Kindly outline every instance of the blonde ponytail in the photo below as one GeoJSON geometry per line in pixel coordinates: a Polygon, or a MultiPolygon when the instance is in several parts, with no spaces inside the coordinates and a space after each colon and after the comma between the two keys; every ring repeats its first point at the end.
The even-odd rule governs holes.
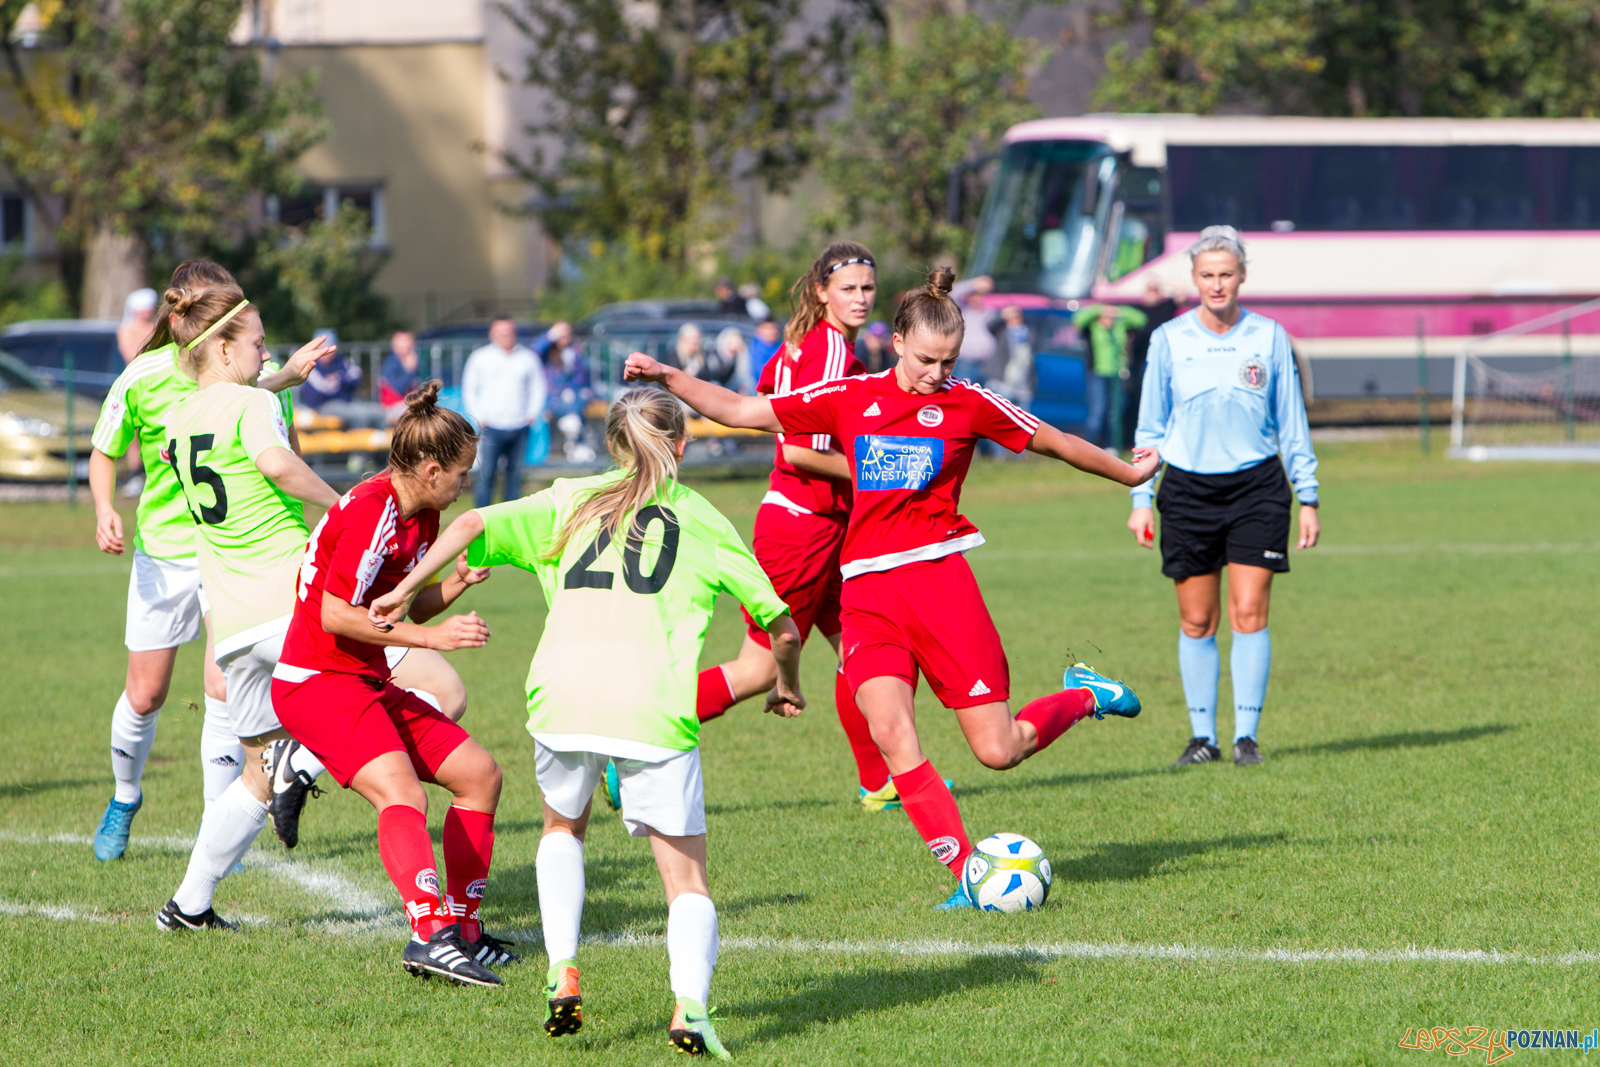
{"type": "Polygon", "coordinates": [[[635,516],[627,538],[643,539],[636,514],[678,475],[677,444],[688,436],[682,403],[663,390],[655,388],[641,388],[627,392],[613,402],[607,416],[606,431],[608,451],[625,474],[619,481],[588,496],[562,527],[546,559],[559,560],[572,538],[598,521],[601,532],[613,538],[624,517],[635,516]]]}

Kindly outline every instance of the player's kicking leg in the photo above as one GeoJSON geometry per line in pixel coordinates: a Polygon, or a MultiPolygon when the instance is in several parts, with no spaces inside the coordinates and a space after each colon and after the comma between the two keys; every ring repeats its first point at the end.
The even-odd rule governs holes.
{"type": "Polygon", "coordinates": [[[538,746],[539,774],[543,799],[544,829],[536,856],[536,876],[543,934],[548,957],[546,994],[548,1012],[543,1031],[552,1039],[579,1032],[583,1023],[577,948],[586,888],[583,849],[591,802],[581,797],[582,787],[571,782],[592,768],[576,754],[557,754],[538,746]],[[578,816],[570,818],[550,805],[552,799],[567,810],[579,807],[578,816]]]}

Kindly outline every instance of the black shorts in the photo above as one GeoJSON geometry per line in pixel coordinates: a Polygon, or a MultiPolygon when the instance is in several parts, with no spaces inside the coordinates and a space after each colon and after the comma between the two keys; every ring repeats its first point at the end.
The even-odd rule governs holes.
{"type": "Polygon", "coordinates": [[[1167,465],[1155,500],[1161,515],[1160,533],[1164,576],[1177,580],[1218,572],[1226,562],[1261,567],[1277,572],[1287,572],[1292,494],[1281,460],[1274,457],[1246,470],[1223,475],[1201,475],[1167,465]]]}

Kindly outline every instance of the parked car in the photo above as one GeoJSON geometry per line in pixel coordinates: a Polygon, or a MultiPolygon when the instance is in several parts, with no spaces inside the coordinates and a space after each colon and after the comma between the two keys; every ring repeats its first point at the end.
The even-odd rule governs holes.
{"type": "Polygon", "coordinates": [[[117,320],[35,320],[14,324],[0,331],[0,348],[34,369],[38,376],[51,384],[62,385],[65,379],[65,357],[69,352],[73,355],[75,391],[89,396],[104,397],[124,367],[116,342],[117,320]]]}
{"type": "MultiPolygon", "coordinates": [[[[67,481],[67,396],[63,389],[52,387],[24,363],[4,352],[0,352],[0,478],[36,481],[67,481]]],[[[86,478],[93,429],[101,407],[89,398],[73,398],[73,441],[77,477],[86,478]]]]}
{"type": "Polygon", "coordinates": [[[708,299],[657,299],[619,302],[603,305],[588,314],[574,324],[575,331],[580,334],[590,331],[599,324],[625,320],[630,321],[663,320],[716,320],[720,322],[747,323],[751,321],[747,315],[723,312],[719,301],[708,299]]]}

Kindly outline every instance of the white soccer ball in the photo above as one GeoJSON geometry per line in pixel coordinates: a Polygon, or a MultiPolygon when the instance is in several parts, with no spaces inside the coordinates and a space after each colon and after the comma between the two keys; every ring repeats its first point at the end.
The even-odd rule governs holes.
{"type": "Polygon", "coordinates": [[[1009,912],[1032,910],[1041,906],[1047,898],[1052,879],[1051,864],[1038,845],[1024,836],[1011,833],[999,833],[979,841],[963,866],[962,887],[973,904],[981,910],[1009,912]]]}

